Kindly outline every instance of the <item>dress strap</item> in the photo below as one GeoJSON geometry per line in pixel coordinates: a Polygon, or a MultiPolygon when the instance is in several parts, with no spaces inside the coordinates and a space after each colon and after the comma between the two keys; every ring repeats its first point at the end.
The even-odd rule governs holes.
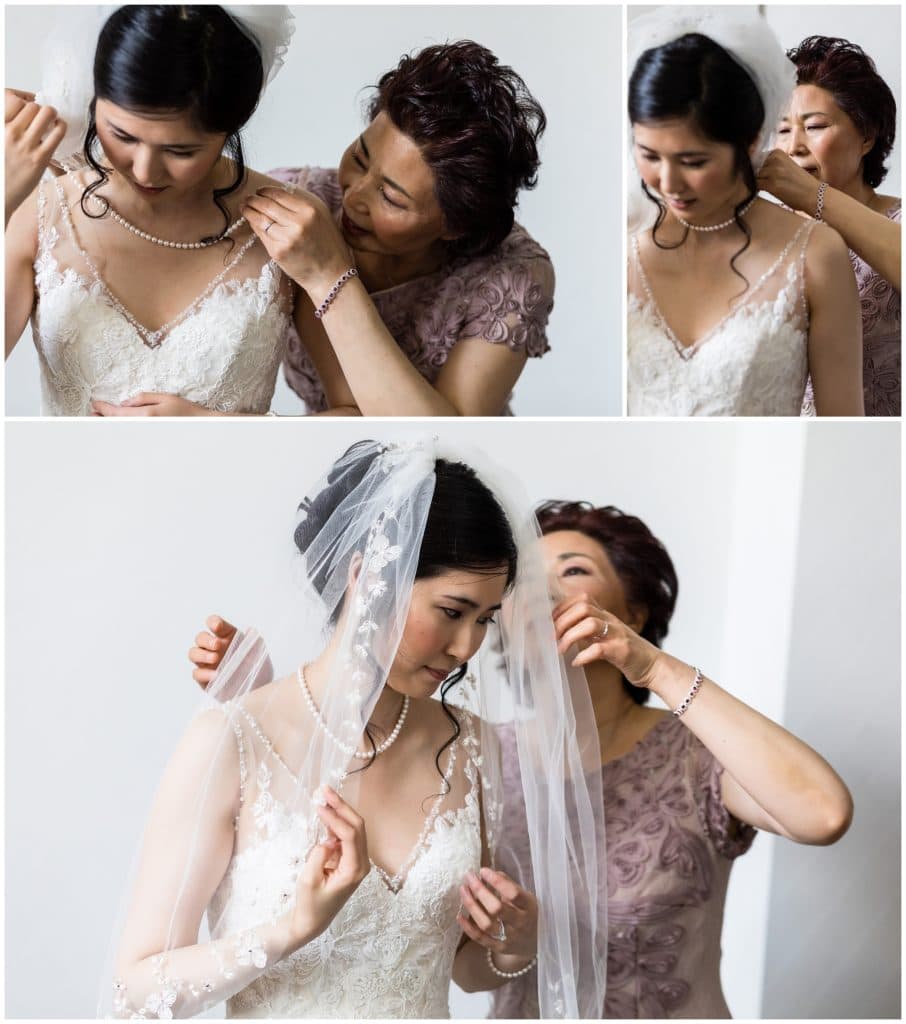
{"type": "Polygon", "coordinates": [[[810,315],[805,279],[805,263],[807,247],[817,221],[810,219],[799,229],[794,237],[793,242],[801,236],[801,244],[798,252],[796,273],[804,328],[808,330],[810,315]]]}
{"type": "Polygon", "coordinates": [[[231,701],[215,705],[215,709],[223,713],[235,736],[239,761],[239,806],[241,811],[245,800],[248,772],[244,739],[242,728],[237,718],[236,712],[242,710],[231,701]]]}

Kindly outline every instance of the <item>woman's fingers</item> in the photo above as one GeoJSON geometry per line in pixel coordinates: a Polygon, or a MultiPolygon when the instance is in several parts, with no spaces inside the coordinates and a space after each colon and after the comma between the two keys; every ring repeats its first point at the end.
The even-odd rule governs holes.
{"type": "Polygon", "coordinates": [[[288,219],[292,216],[292,212],[267,197],[259,195],[253,195],[246,200],[242,212],[247,216],[250,210],[264,216],[277,223],[281,223],[288,219]]]}
{"type": "Polygon", "coordinates": [[[467,910],[473,922],[483,931],[493,934],[497,931],[498,927],[467,885],[461,885],[460,890],[460,897],[463,907],[467,910]]]}
{"type": "Polygon", "coordinates": [[[591,641],[596,638],[603,639],[601,633],[609,632],[610,624],[605,619],[588,617],[583,619],[578,623],[559,635],[558,644],[558,650],[562,654],[571,646],[576,643],[591,641]]]}
{"type": "Polygon", "coordinates": [[[498,951],[502,951],[502,943],[494,939],[488,934],[480,929],[469,919],[460,913],[456,919],[462,930],[471,940],[483,947],[498,951]]]}
{"type": "Polygon", "coordinates": [[[216,671],[212,669],[202,668],[199,667],[192,671],[192,677],[194,681],[204,688],[209,684],[216,674],[216,671]]]}

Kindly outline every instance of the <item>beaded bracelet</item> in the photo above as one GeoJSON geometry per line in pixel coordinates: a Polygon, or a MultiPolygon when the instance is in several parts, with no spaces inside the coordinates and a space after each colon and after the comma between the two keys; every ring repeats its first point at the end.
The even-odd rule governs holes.
{"type": "Polygon", "coordinates": [[[674,717],[681,717],[688,708],[699,691],[701,687],[703,679],[703,674],[699,668],[695,668],[695,676],[691,687],[687,695],[683,701],[673,712],[674,717]]]}
{"type": "Polygon", "coordinates": [[[320,320],[345,284],[354,277],[358,276],[358,272],[355,267],[351,267],[337,280],[323,301],[314,313],[315,317],[320,320]]]}
{"type": "Polygon", "coordinates": [[[486,951],[486,957],[488,965],[492,972],[498,977],[509,980],[523,976],[529,972],[535,965],[537,961],[537,955],[533,956],[532,960],[523,968],[514,972],[506,972],[499,969],[495,964],[493,960],[492,950],[489,947],[486,951]]]}
{"type": "Polygon", "coordinates": [[[825,194],[828,186],[826,182],[822,181],[819,185],[817,195],[815,218],[816,221],[822,221],[825,198],[825,194]]]}

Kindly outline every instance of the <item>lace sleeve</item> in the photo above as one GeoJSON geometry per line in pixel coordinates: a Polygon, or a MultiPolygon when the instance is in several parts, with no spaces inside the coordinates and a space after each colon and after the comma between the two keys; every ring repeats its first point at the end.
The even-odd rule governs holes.
{"type": "Polygon", "coordinates": [[[243,797],[246,766],[241,732],[223,707],[201,713],[191,725],[166,770],[147,825],[133,895],[117,960],[112,995],[112,1013],[117,1018],[163,1019],[194,1016],[239,992],[290,951],[288,917],[210,942],[196,941],[204,911],[232,856],[236,818],[243,797]]]}
{"type": "Polygon", "coordinates": [[[532,258],[500,259],[476,273],[468,285],[471,291],[459,336],[460,340],[478,338],[497,344],[505,344],[513,351],[525,351],[529,357],[541,357],[549,350],[546,329],[553,302],[555,280],[553,267],[547,256],[532,258]]]}

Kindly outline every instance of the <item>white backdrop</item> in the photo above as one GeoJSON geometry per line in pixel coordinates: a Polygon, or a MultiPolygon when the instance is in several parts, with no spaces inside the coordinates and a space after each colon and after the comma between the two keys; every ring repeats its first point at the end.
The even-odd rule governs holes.
{"type": "MultiPolygon", "coordinates": [[[[542,165],[537,189],[523,194],[516,216],[550,252],[558,279],[549,333],[551,351],[540,360],[530,360],[517,386],[514,411],[522,415],[618,415],[621,409],[621,301],[623,274],[621,240],[621,9],[617,6],[530,6],[297,6],[297,30],[287,63],[263,99],[247,131],[247,163],[259,170],[302,164],[334,167],[346,146],[362,129],[366,90],[405,53],[433,43],[469,37],[489,47],[503,62],[515,68],[546,111],[549,124],[541,145],[542,165]]],[[[40,84],[37,53],[57,8],[38,5],[6,6],[6,84],[32,90],[40,84]]],[[[7,366],[7,414],[37,415],[40,407],[37,358],[29,337],[23,337],[7,366]]],[[[280,413],[301,412],[301,402],[280,380],[273,408],[280,413]]]]}
{"type": "MultiPolygon", "coordinates": [[[[847,1017],[883,975],[886,992],[898,992],[898,905],[889,883],[898,880],[898,830],[879,843],[874,826],[881,812],[899,807],[899,750],[899,680],[899,424],[777,423],[562,424],[464,422],[392,425],[318,421],[301,428],[287,421],[123,424],[112,429],[96,422],[7,424],[6,824],[6,1016],[91,1016],[103,956],[124,875],[160,770],[197,699],[184,655],[205,615],[215,610],[241,623],[254,622],[261,609],[259,583],[282,571],[298,500],[329,460],[362,436],[437,434],[444,440],[481,448],[524,480],[532,498],[570,497],[618,505],[644,519],[672,552],[682,587],[667,649],[702,666],[738,696],[773,717],[794,710],[796,731],[844,771],[858,808],[853,829],[835,849],[796,847],[763,835],[733,870],[723,940],[725,993],[736,1017],[759,1016],[763,1005],[783,1017],[790,985],[832,969],[826,946],[849,959],[847,1017]],[[787,877],[771,856],[777,845],[795,853],[795,885],[803,905],[851,888],[844,916],[824,915],[822,948],[813,950],[802,918],[772,922],[771,957],[787,961],[786,989],[764,968],[770,913],[787,877]],[[852,746],[882,716],[884,742],[852,746]],[[864,884],[862,864],[870,864],[880,884],[864,884]],[[846,657],[835,652],[845,622],[846,657]]],[[[486,1000],[454,993],[454,1012],[480,1017],[486,1000]]],[[[887,1016],[900,1012],[887,998],[887,1016]]]]}

